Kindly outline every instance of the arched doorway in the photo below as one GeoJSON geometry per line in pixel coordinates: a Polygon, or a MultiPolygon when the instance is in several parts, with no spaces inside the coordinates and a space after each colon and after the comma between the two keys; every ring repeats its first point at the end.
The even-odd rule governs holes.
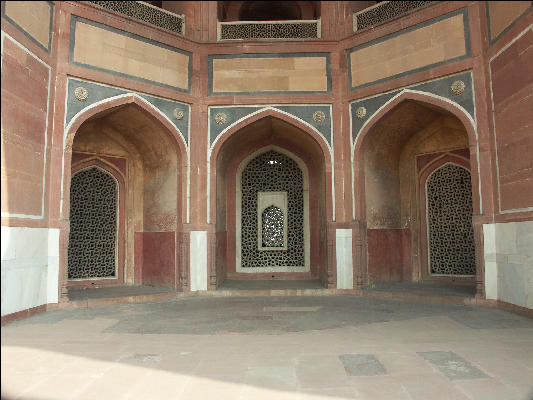
{"type": "Polygon", "coordinates": [[[304,162],[292,153],[274,146],[267,146],[248,157],[240,164],[237,172],[236,205],[236,271],[244,273],[291,272],[310,272],[309,258],[310,253],[309,240],[309,181],[307,169],[304,162]]]}
{"type": "Polygon", "coordinates": [[[211,187],[216,189],[216,195],[212,197],[211,215],[216,217],[216,265],[217,285],[226,280],[270,280],[319,279],[324,285],[328,285],[327,232],[327,215],[331,213],[329,185],[329,167],[324,150],[327,146],[319,143],[320,137],[315,133],[310,133],[308,128],[300,127],[288,117],[269,110],[256,115],[227,131],[214,147],[211,156],[211,187]]]}
{"type": "Polygon", "coordinates": [[[71,217],[67,262],[64,268],[63,285],[74,287],[145,284],[173,288],[180,288],[179,244],[182,231],[182,223],[186,218],[185,196],[182,189],[186,182],[186,151],[179,132],[153,109],[142,100],[132,96],[111,99],[95,108],[89,108],[74,118],[67,135],[66,165],[63,214],[71,217]],[[83,252],[91,251],[92,269],[98,269],[103,259],[110,264],[111,240],[110,220],[106,235],[107,245],[88,246],[89,237],[79,237],[79,232],[103,230],[101,226],[91,226],[91,219],[77,219],[78,214],[102,213],[106,208],[111,220],[111,184],[107,185],[109,191],[102,194],[103,187],[96,187],[111,176],[117,180],[118,228],[115,247],[116,255],[115,273],[113,277],[88,274],[78,276],[72,272],[79,267],[83,252]],[[76,196],[84,184],[86,189],[92,186],[92,202],[80,202],[76,196]],[[100,181],[90,179],[92,174],[99,177],[100,181]]]}
{"type": "Polygon", "coordinates": [[[365,240],[367,258],[359,265],[358,269],[365,285],[379,285],[394,282],[434,282],[459,284],[471,287],[473,295],[477,274],[472,218],[474,213],[479,213],[477,190],[477,177],[470,173],[472,162],[477,156],[470,150],[475,149],[475,139],[471,126],[465,123],[466,117],[459,112],[454,112],[449,104],[431,98],[432,104],[425,101],[424,96],[409,94],[397,98],[370,120],[357,139],[354,151],[354,162],[356,202],[356,217],[365,231],[360,234],[365,240]],[[454,245],[454,254],[449,252],[454,245]]]}
{"type": "Polygon", "coordinates": [[[471,176],[467,160],[455,154],[449,154],[431,163],[421,175],[420,185],[421,235],[421,274],[424,280],[443,277],[455,278],[474,277],[476,272],[474,234],[472,219],[473,210],[472,203],[472,191],[471,176]]]}
{"type": "Polygon", "coordinates": [[[93,158],[87,162],[74,165],[70,191],[70,237],[68,249],[68,279],[72,281],[97,280],[107,280],[123,283],[123,243],[124,209],[121,199],[123,195],[124,182],[119,173],[97,158],[93,158]]]}

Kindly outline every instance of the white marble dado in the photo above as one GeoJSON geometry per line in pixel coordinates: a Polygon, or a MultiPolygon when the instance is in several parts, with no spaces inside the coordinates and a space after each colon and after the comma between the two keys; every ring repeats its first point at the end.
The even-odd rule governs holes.
{"type": "Polygon", "coordinates": [[[337,281],[337,289],[353,289],[353,273],[352,250],[352,229],[336,229],[336,259],[337,281]]]}
{"type": "Polygon", "coordinates": [[[207,231],[190,231],[190,274],[191,280],[190,287],[191,291],[207,290],[207,231]]]}
{"type": "Polygon", "coordinates": [[[483,225],[484,239],[485,279],[485,287],[486,297],[490,299],[497,299],[524,307],[533,309],[533,221],[491,224],[483,225]]]}
{"type": "Polygon", "coordinates": [[[59,262],[59,229],[15,227],[1,226],[1,316],[6,315],[45,304],[58,302],[59,262]]]}

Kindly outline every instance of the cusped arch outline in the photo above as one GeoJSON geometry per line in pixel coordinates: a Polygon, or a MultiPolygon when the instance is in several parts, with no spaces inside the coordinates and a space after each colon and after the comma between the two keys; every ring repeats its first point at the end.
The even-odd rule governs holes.
{"type": "Polygon", "coordinates": [[[353,215],[354,219],[363,220],[367,218],[364,215],[364,191],[361,185],[365,185],[361,178],[362,171],[364,167],[362,164],[364,158],[362,155],[363,145],[367,137],[378,122],[397,106],[404,101],[409,100],[417,101],[423,104],[429,104],[445,110],[449,112],[460,120],[464,127],[468,137],[469,147],[471,160],[476,160],[471,163],[472,187],[477,187],[477,193],[473,192],[474,213],[482,214],[481,185],[481,180],[479,174],[479,144],[477,138],[477,129],[476,124],[473,118],[467,110],[457,103],[447,98],[431,93],[408,89],[404,89],[384,104],[373,114],[368,119],[361,128],[352,145],[352,183],[353,215]],[[355,195],[355,189],[357,186],[359,193],[357,197],[355,195]],[[359,206],[356,210],[356,199],[359,206]]]}
{"type": "Polygon", "coordinates": [[[270,107],[259,110],[244,117],[230,125],[219,134],[211,145],[208,144],[208,161],[207,192],[208,196],[207,207],[207,214],[208,224],[211,220],[211,178],[217,174],[211,170],[216,168],[216,161],[221,150],[225,142],[236,133],[245,127],[255,122],[267,117],[272,117],[283,121],[297,128],[312,137],[319,146],[323,155],[326,177],[326,188],[331,187],[331,193],[326,193],[326,199],[331,197],[332,220],[335,221],[335,197],[333,160],[333,150],[329,145],[325,139],[316,128],[304,121],[288,113],[270,107]]]}

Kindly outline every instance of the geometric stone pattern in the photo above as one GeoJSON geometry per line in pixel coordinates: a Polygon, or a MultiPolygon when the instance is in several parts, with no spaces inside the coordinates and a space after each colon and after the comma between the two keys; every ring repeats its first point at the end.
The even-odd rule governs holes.
{"type": "Polygon", "coordinates": [[[118,184],[111,174],[96,167],[92,167],[79,171],[73,175],[71,183],[70,234],[68,252],[68,279],[84,279],[116,277],[116,261],[118,184]]]}
{"type": "Polygon", "coordinates": [[[427,5],[434,2],[430,1],[386,1],[369,10],[354,14],[353,29],[354,32],[386,22],[404,13],[427,5]]]}
{"type": "Polygon", "coordinates": [[[318,21],[312,21],[310,22],[294,22],[272,23],[262,23],[252,22],[246,23],[220,24],[220,40],[253,39],[297,39],[318,38],[318,21]]]}
{"type": "Polygon", "coordinates": [[[428,361],[433,364],[445,375],[451,380],[469,379],[490,378],[484,372],[473,366],[467,361],[453,352],[449,351],[431,351],[427,352],[418,352],[418,354],[428,361]]]}
{"type": "Polygon", "coordinates": [[[344,354],[338,357],[342,361],[347,375],[352,376],[370,376],[385,375],[386,371],[382,364],[381,364],[373,354],[344,354]]]}
{"type": "Polygon", "coordinates": [[[183,34],[184,18],[175,14],[170,13],[156,7],[151,6],[139,1],[90,1],[88,2],[101,7],[130,17],[139,20],[146,22],[161,28],[181,34],[183,34]]]}
{"type": "Polygon", "coordinates": [[[470,172],[464,168],[454,164],[446,164],[432,173],[427,182],[427,216],[429,241],[430,269],[430,274],[449,275],[475,275],[475,252],[472,219],[473,210],[472,206],[471,181],[470,172]]]}
{"type": "MultiPolygon", "coordinates": [[[[278,267],[287,266],[304,268],[304,218],[303,181],[302,172],[295,161],[284,155],[271,150],[260,155],[248,163],[242,174],[241,183],[242,192],[241,249],[241,264],[243,268],[264,267],[278,267]],[[270,191],[287,191],[287,250],[283,251],[275,250],[259,250],[257,244],[258,221],[257,214],[257,206],[258,192],[267,192],[270,191]]],[[[276,232],[273,236],[267,235],[268,240],[272,240],[278,243],[279,233],[277,227],[271,231],[276,232]]],[[[278,247],[283,247],[283,233],[281,233],[281,243],[278,247]]],[[[283,224],[283,212],[281,212],[281,224],[283,224]]]]}
{"type": "Polygon", "coordinates": [[[281,209],[272,205],[265,209],[262,214],[262,247],[283,247],[284,243],[284,215],[281,209]]]}

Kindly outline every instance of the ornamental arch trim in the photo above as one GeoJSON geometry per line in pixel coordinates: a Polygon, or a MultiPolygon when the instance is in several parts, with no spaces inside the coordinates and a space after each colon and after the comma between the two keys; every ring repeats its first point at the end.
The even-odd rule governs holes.
{"type": "Polygon", "coordinates": [[[214,199],[216,199],[216,193],[211,194],[211,189],[216,187],[216,163],[220,152],[225,142],[236,133],[245,127],[255,122],[267,117],[272,117],[283,121],[297,128],[314,139],[322,151],[325,170],[326,188],[326,202],[331,198],[331,219],[335,221],[335,195],[333,162],[334,158],[333,150],[316,128],[302,120],[290,114],[269,107],[257,111],[233,123],[218,135],[216,139],[211,146],[208,143],[208,162],[207,185],[207,221],[209,224],[212,220],[212,211],[216,211],[216,204],[212,204],[214,199]]]}
{"type": "Polygon", "coordinates": [[[138,95],[134,93],[129,93],[116,96],[91,104],[77,113],[70,121],[65,128],[64,133],[64,141],[62,181],[60,205],[60,211],[62,216],[67,215],[66,212],[70,206],[68,199],[65,202],[65,194],[70,190],[71,172],[72,148],[75,137],[81,125],[94,116],[109,109],[135,103],[141,110],[145,111],[157,120],[163,128],[162,130],[175,144],[177,153],[181,168],[186,168],[187,172],[187,176],[184,184],[186,188],[187,192],[186,196],[179,192],[179,198],[186,207],[186,221],[189,222],[190,160],[189,149],[182,134],[179,130],[160,110],[138,95]]]}
{"type": "Polygon", "coordinates": [[[363,149],[363,145],[375,125],[393,109],[404,101],[409,100],[418,101],[419,103],[432,105],[450,112],[453,116],[457,117],[464,127],[468,137],[469,147],[470,151],[473,201],[474,214],[482,214],[481,179],[479,173],[479,147],[476,123],[470,114],[460,105],[447,98],[431,93],[418,91],[409,89],[404,89],[380,107],[375,113],[370,116],[360,130],[352,145],[351,157],[352,165],[352,180],[353,218],[359,220],[365,220],[365,202],[364,183],[362,178],[364,171],[362,163],[364,158],[362,153],[363,149]],[[359,191],[356,197],[356,187],[359,191]],[[477,187],[477,192],[473,189],[477,187]]]}

